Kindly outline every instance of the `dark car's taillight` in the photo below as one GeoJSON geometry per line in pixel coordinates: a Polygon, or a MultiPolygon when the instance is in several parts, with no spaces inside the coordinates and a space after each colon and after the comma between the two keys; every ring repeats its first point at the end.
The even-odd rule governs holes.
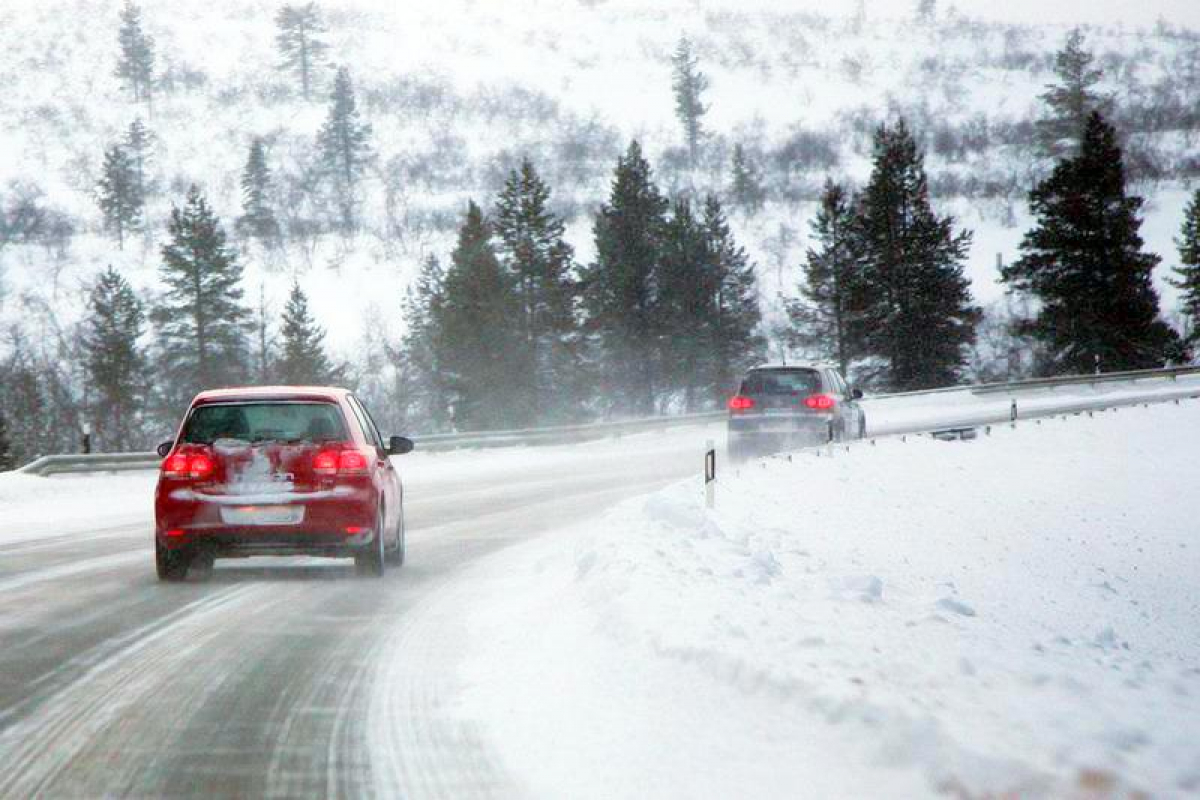
{"type": "Polygon", "coordinates": [[[731,398],[728,402],[728,408],[733,413],[743,412],[751,409],[755,407],[755,401],[748,396],[738,395],[731,398]]]}
{"type": "Polygon", "coordinates": [[[826,394],[816,394],[805,398],[804,404],[808,409],[827,411],[831,410],[836,406],[836,401],[833,396],[826,394]]]}

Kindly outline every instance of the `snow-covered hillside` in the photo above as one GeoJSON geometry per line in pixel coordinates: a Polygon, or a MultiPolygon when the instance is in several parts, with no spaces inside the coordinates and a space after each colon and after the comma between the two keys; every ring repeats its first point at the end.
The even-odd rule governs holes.
{"type": "Polygon", "coordinates": [[[472,652],[454,680],[464,693],[454,710],[464,728],[478,723],[505,763],[536,796],[617,797],[1079,796],[1183,796],[1200,790],[1200,609],[1193,586],[1200,566],[1200,544],[1195,535],[1194,455],[1200,445],[1199,405],[1195,400],[1001,429],[968,443],[913,439],[757,463],[720,479],[715,511],[706,511],[699,479],[629,501],[591,524],[514,550],[471,572],[472,593],[451,600],[473,609],[461,632],[472,652]]]}
{"type": "MultiPolygon", "coordinates": [[[[589,210],[604,196],[615,157],[631,136],[641,137],[669,187],[685,180],[671,165],[680,144],[670,93],[669,54],[681,32],[691,37],[709,79],[709,162],[698,179],[701,189],[723,187],[730,148],[739,141],[768,161],[794,143],[833,148],[834,165],[812,155],[797,158],[761,215],[736,221],[744,242],[759,261],[764,300],[793,292],[816,188],[828,173],[860,182],[866,175],[870,125],[900,112],[928,135],[931,124],[964,125],[982,117],[1000,127],[1036,117],[1052,59],[1071,22],[1090,24],[1088,39],[1119,101],[1197,102],[1200,41],[1187,25],[1200,26],[1195,4],[1172,0],[1138,4],[1090,3],[1048,11],[1039,4],[937,3],[937,23],[918,23],[911,2],[854,2],[556,2],[533,0],[512,3],[332,1],[320,4],[328,24],[329,62],[351,68],[363,112],[374,128],[375,167],[367,189],[365,230],[351,241],[330,235],[295,240],[281,253],[245,250],[247,296],[279,312],[292,276],[298,276],[340,356],[362,347],[365,317],[384,318],[393,337],[403,328],[398,301],[424,255],[448,251],[456,218],[468,196],[488,202],[516,159],[529,154],[552,185],[558,207],[571,218],[570,237],[583,260],[591,253],[589,210]]],[[[155,39],[162,82],[152,107],[133,103],[114,76],[119,3],[114,0],[20,1],[0,8],[0,198],[28,188],[41,193],[44,205],[73,219],[77,231],[65,248],[9,245],[0,254],[4,322],[18,321],[33,342],[76,320],[84,287],[105,263],[117,264],[141,290],[155,291],[163,220],[191,181],[202,185],[227,224],[241,210],[237,180],[251,136],[267,137],[270,165],[283,185],[301,174],[325,111],[324,100],[303,103],[292,77],[279,70],[274,41],[275,0],[141,3],[146,26],[155,39]],[[155,135],[151,172],[158,190],[148,209],[150,229],[122,251],[103,233],[94,196],[103,151],[139,116],[155,135]]],[[[1028,222],[1023,197],[1029,178],[1029,154],[999,138],[985,149],[947,158],[930,150],[930,175],[998,182],[1004,191],[988,198],[944,198],[940,205],[977,233],[969,267],[977,298],[986,303],[1002,294],[994,279],[997,255],[1010,260],[1028,222]]],[[[1149,246],[1171,266],[1185,192],[1178,181],[1141,186],[1152,200],[1145,231],[1149,246]]],[[[1140,141],[1165,163],[1176,164],[1195,153],[1195,131],[1163,131],[1140,141]]]]}

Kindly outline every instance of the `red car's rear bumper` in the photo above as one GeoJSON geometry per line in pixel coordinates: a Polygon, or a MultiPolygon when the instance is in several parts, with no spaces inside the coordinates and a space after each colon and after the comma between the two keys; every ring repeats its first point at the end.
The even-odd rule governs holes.
{"type": "Polygon", "coordinates": [[[164,548],[202,550],[220,556],[295,554],[345,556],[374,541],[378,521],[379,495],[368,480],[359,485],[341,485],[325,490],[254,495],[210,493],[202,489],[162,482],[156,494],[156,539],[164,548]],[[281,523],[271,518],[280,511],[297,515],[298,521],[281,523]]]}

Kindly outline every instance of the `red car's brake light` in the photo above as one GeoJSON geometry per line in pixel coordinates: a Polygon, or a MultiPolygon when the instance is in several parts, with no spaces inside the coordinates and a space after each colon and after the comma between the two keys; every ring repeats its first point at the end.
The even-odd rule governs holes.
{"type": "Polygon", "coordinates": [[[313,471],[319,475],[331,475],[336,474],[338,462],[338,453],[335,451],[326,450],[320,452],[314,457],[313,464],[313,471]]]}
{"type": "Polygon", "coordinates": [[[207,478],[214,472],[214,461],[209,455],[202,453],[177,453],[171,455],[163,462],[162,469],[164,477],[202,479],[207,478]]]}
{"type": "Polygon", "coordinates": [[[805,398],[804,404],[807,408],[817,410],[829,410],[833,409],[836,403],[835,398],[830,395],[824,394],[817,394],[805,398]]]}
{"type": "Polygon", "coordinates": [[[328,449],[320,451],[313,459],[313,471],[319,475],[352,474],[365,473],[368,469],[370,461],[366,455],[351,445],[344,445],[344,449],[328,449]]]}
{"type": "Polygon", "coordinates": [[[748,410],[755,407],[755,401],[750,397],[738,395],[731,398],[728,402],[728,408],[734,412],[748,410]]]}
{"type": "Polygon", "coordinates": [[[366,472],[369,462],[365,455],[357,450],[344,450],[339,453],[338,469],[339,473],[345,473],[366,472]]]}

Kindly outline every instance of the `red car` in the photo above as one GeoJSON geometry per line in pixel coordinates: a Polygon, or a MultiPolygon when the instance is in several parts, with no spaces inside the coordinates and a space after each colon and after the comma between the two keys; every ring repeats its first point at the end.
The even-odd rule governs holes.
{"type": "Polygon", "coordinates": [[[353,557],[360,574],[382,576],[386,565],[400,566],[405,555],[402,481],[388,456],[411,452],[413,441],[396,435],[385,443],[365,406],[348,389],[321,387],[256,387],[205,391],[194,398],[176,437],[157,448],[163,460],[155,495],[157,574],[162,581],[183,581],[192,565],[207,571],[215,558],[278,555],[353,557]]]}

